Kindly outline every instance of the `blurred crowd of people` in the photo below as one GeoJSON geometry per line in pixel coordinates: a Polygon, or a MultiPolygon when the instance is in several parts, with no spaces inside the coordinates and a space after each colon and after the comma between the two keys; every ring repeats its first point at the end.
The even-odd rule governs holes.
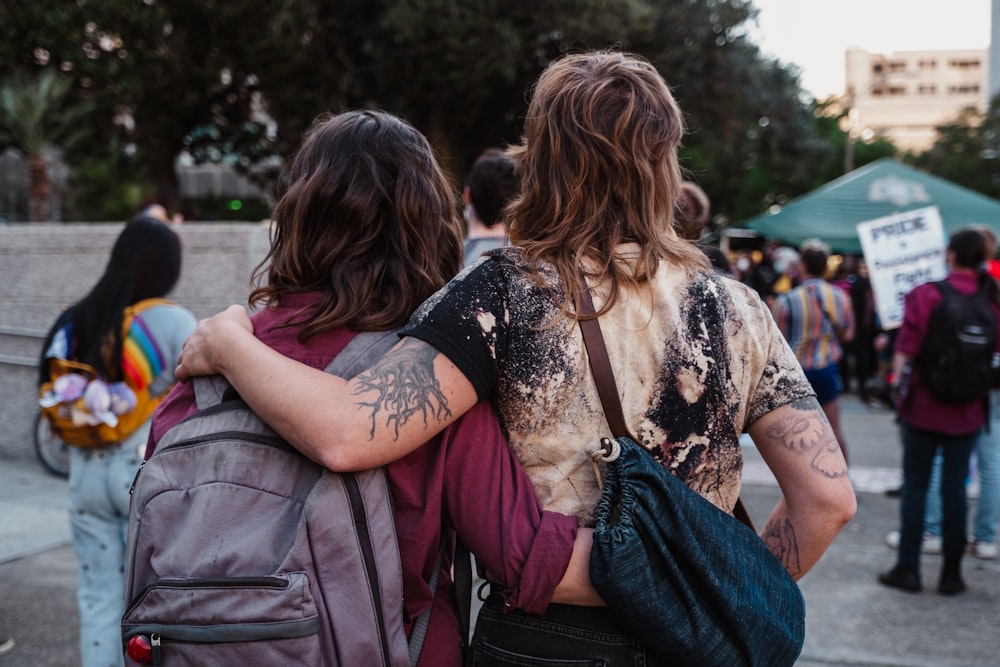
{"type": "MultiPolygon", "coordinates": [[[[842,352],[837,362],[842,391],[858,395],[866,404],[873,405],[879,402],[891,407],[889,392],[893,331],[883,329],[879,320],[872,287],[864,257],[856,254],[832,254],[827,252],[827,263],[823,277],[828,283],[844,292],[849,299],[854,321],[854,331],[851,339],[842,343],[842,352]]],[[[716,265],[739,281],[753,288],[769,306],[773,307],[777,297],[799,287],[806,278],[799,250],[770,239],[764,239],[759,248],[724,251],[714,246],[704,246],[707,254],[722,257],[716,265]]]]}

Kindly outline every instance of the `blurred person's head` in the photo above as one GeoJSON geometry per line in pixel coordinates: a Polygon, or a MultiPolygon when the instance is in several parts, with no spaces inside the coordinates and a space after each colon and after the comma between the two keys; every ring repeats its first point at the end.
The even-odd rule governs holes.
{"type": "Polygon", "coordinates": [[[950,238],[946,249],[949,262],[954,268],[969,269],[979,271],[985,269],[985,263],[988,258],[988,242],[981,229],[969,228],[964,228],[953,233],[950,238]]]}
{"type": "Polygon", "coordinates": [[[149,217],[164,222],[170,222],[171,220],[170,216],[166,208],[162,204],[156,203],[152,203],[147,206],[141,211],[140,216],[149,217]]]}
{"type": "Polygon", "coordinates": [[[710,245],[700,245],[699,247],[709,260],[713,269],[717,272],[732,277],[733,273],[731,264],[727,256],[719,247],[710,245]]]}
{"type": "Polygon", "coordinates": [[[407,122],[386,112],[371,110],[321,116],[314,124],[288,168],[283,194],[275,207],[270,251],[253,273],[258,286],[250,295],[250,305],[280,300],[282,294],[313,291],[323,293],[317,310],[296,320],[295,324],[303,323],[300,340],[344,325],[356,330],[386,330],[403,325],[418,305],[446,283],[461,267],[463,233],[452,186],[441,169],[426,138],[407,122]]]}
{"type": "Polygon", "coordinates": [[[789,274],[793,272],[799,260],[799,255],[794,249],[784,246],[774,249],[772,256],[772,261],[775,271],[781,274],[789,274]]]}
{"type": "Polygon", "coordinates": [[[991,260],[996,257],[998,249],[998,239],[996,234],[992,228],[986,225],[979,225],[972,227],[981,233],[986,240],[986,251],[987,255],[986,260],[991,260]]]}
{"type": "Polygon", "coordinates": [[[698,241],[709,220],[710,208],[709,199],[703,190],[696,184],[690,181],[682,181],[680,194],[677,200],[675,212],[675,222],[680,236],[691,241],[698,241]]]}
{"type": "Polygon", "coordinates": [[[492,228],[501,223],[503,211],[507,204],[517,193],[519,184],[513,159],[501,150],[496,148],[486,150],[475,160],[468,176],[464,192],[464,196],[468,209],[468,214],[486,227],[492,228]]]}
{"type": "Polygon", "coordinates": [[[799,251],[800,262],[804,271],[808,275],[818,277],[822,277],[826,275],[830,250],[829,246],[819,239],[809,239],[800,244],[799,251]]]}
{"type": "Polygon", "coordinates": [[[579,295],[579,263],[582,256],[591,260],[587,270],[595,282],[610,282],[611,292],[605,310],[615,303],[620,286],[646,281],[662,259],[670,260],[682,271],[708,268],[707,260],[696,246],[679,238],[673,225],[673,211],[682,181],[676,152],[683,133],[682,115],[664,79],[650,63],[640,57],[614,52],[590,52],[563,57],[548,67],[537,81],[526,117],[521,144],[511,149],[521,175],[521,194],[508,209],[512,241],[521,247],[529,261],[543,258],[553,263],[568,288],[566,307],[572,307],[579,295]],[[612,260],[619,245],[636,242],[640,256],[633,267],[612,260]]]}

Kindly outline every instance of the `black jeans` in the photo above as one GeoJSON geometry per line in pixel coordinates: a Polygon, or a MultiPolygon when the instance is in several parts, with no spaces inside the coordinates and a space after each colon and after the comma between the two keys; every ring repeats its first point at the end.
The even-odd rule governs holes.
{"type": "Polygon", "coordinates": [[[515,611],[507,613],[503,612],[503,601],[499,595],[493,594],[487,600],[479,614],[470,652],[470,666],[475,667],[519,666],[523,667],[665,667],[618,623],[607,609],[552,604],[544,615],[530,615],[515,611]]]}
{"type": "Polygon", "coordinates": [[[901,428],[903,447],[903,485],[900,509],[901,533],[896,562],[904,567],[919,568],[927,491],[935,454],[940,449],[943,456],[941,487],[943,555],[951,558],[962,557],[966,542],[967,504],[965,484],[969,469],[971,453],[979,435],[978,431],[965,436],[947,436],[922,430],[903,422],[901,428]]]}

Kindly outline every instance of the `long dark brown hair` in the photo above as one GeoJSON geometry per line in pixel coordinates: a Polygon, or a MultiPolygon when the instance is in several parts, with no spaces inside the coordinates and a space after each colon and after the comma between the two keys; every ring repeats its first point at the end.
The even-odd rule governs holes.
{"type": "Polygon", "coordinates": [[[597,266],[588,273],[593,283],[610,283],[610,296],[601,313],[613,306],[622,285],[637,285],[651,278],[661,260],[667,259],[686,272],[708,266],[703,254],[674,231],[673,214],[682,181],[676,152],[684,130],[680,111],[662,76],[643,58],[616,52],[600,51],[567,56],[551,65],[538,79],[527,114],[521,145],[509,149],[520,168],[522,194],[507,209],[512,242],[521,247],[532,266],[539,258],[553,263],[566,284],[567,296],[562,311],[572,311],[579,298],[580,261],[587,257],[597,266]],[[618,244],[638,242],[641,254],[634,270],[612,260],[618,244]]]}
{"type": "Polygon", "coordinates": [[[458,213],[456,190],[442,171],[426,138],[404,120],[384,112],[372,110],[321,116],[306,137],[287,171],[287,188],[275,207],[270,252],[254,271],[250,305],[279,301],[282,294],[313,291],[322,293],[318,308],[285,324],[303,325],[298,337],[302,343],[318,333],[345,326],[355,330],[387,330],[403,325],[416,307],[448,281],[462,266],[462,225],[458,213]]]}

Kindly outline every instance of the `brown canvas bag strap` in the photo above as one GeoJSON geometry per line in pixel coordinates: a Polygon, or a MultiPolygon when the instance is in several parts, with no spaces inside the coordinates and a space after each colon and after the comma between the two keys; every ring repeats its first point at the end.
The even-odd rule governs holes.
{"type": "MultiPolygon", "coordinates": [[[[586,320],[580,319],[579,323],[588,355],[589,365],[594,376],[601,402],[612,433],[615,437],[627,436],[638,442],[626,425],[618,391],[599,322],[596,318],[586,320]]],[[[595,310],[590,292],[585,283],[582,286],[579,312],[580,316],[595,315],[595,310]]]]}

